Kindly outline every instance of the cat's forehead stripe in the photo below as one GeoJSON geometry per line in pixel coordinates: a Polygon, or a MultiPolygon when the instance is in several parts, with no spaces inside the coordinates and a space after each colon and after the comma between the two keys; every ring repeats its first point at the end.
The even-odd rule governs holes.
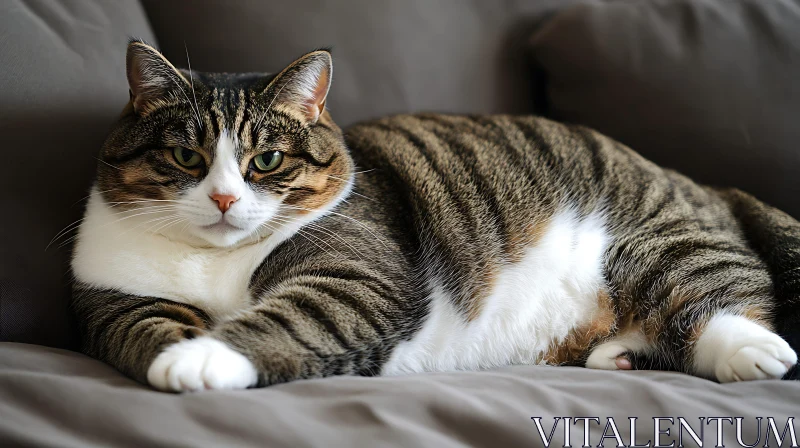
{"type": "Polygon", "coordinates": [[[221,133],[226,129],[226,121],[225,112],[226,108],[224,106],[223,100],[225,96],[225,92],[224,89],[215,89],[214,94],[214,100],[211,106],[211,111],[214,115],[215,125],[215,133],[218,138],[221,137],[221,133]]]}
{"type": "Polygon", "coordinates": [[[245,89],[217,88],[213,89],[208,109],[208,121],[212,126],[213,135],[203,143],[208,145],[221,138],[226,131],[237,143],[237,152],[241,150],[241,145],[253,146],[254,142],[252,132],[254,127],[250,120],[254,117],[250,112],[250,108],[254,106],[253,92],[248,93],[245,89]]]}
{"type": "Polygon", "coordinates": [[[239,90],[236,96],[238,99],[238,106],[236,110],[236,113],[232,130],[232,135],[238,137],[240,134],[241,128],[245,118],[245,112],[247,108],[247,104],[246,97],[244,90],[239,90]]]}

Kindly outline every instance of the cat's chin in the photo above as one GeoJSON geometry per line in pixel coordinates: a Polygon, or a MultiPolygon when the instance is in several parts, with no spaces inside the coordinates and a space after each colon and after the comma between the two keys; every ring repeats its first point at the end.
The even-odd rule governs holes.
{"type": "Polygon", "coordinates": [[[229,248],[252,243],[258,240],[252,233],[245,230],[236,228],[236,229],[230,228],[232,229],[215,229],[209,230],[203,229],[202,238],[206,243],[214,247],[225,248],[229,248]]]}
{"type": "Polygon", "coordinates": [[[239,231],[244,230],[239,227],[229,223],[225,221],[220,221],[214,224],[203,226],[200,227],[205,230],[210,231],[221,233],[239,231]]]}
{"type": "Polygon", "coordinates": [[[187,244],[196,247],[221,248],[231,248],[243,245],[251,244],[263,239],[268,235],[258,235],[251,231],[230,225],[226,224],[218,224],[210,226],[200,226],[196,227],[189,232],[185,231],[175,235],[167,233],[164,234],[167,238],[187,244]]]}

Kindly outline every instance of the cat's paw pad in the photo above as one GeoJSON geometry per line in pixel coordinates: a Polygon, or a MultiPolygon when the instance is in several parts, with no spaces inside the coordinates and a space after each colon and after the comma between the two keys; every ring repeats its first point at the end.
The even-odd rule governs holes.
{"type": "Polygon", "coordinates": [[[235,351],[219,340],[205,336],[193,339],[185,340],[170,346],[157,356],[149,368],[147,374],[148,383],[155,388],[164,391],[180,392],[225,389],[242,389],[255,385],[257,381],[257,371],[251,362],[243,355],[235,351]]]}
{"type": "Polygon", "coordinates": [[[716,370],[717,380],[723,383],[730,382],[769,379],[779,379],[785,375],[789,369],[797,363],[798,359],[797,355],[787,342],[774,333],[765,337],[744,343],[730,350],[728,356],[723,356],[716,370]]]}
{"type": "Polygon", "coordinates": [[[607,370],[631,370],[632,366],[631,362],[624,354],[630,350],[628,348],[616,342],[607,342],[596,347],[587,359],[585,365],[587,368],[607,370]]]}

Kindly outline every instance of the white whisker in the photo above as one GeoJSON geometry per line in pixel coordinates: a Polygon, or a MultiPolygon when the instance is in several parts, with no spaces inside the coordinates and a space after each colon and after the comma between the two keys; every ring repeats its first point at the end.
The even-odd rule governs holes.
{"type": "Polygon", "coordinates": [[[108,166],[117,170],[121,170],[122,169],[109,163],[97,157],[94,157],[96,160],[108,166]]]}
{"type": "Polygon", "coordinates": [[[50,241],[47,245],[44,250],[47,251],[52,244],[61,237],[74,230],[80,227],[80,223],[85,219],[81,218],[68,225],[56,234],[50,241]]]}
{"type": "Polygon", "coordinates": [[[191,66],[189,57],[188,48],[184,41],[185,51],[186,51],[187,63],[190,76],[190,81],[191,89],[194,100],[195,112],[199,127],[202,128],[203,126],[200,118],[199,107],[197,103],[196,95],[193,83],[193,74],[191,66]]]}
{"type": "Polygon", "coordinates": [[[164,230],[170,226],[173,225],[177,224],[185,220],[181,217],[177,217],[170,220],[165,224],[155,229],[151,230],[152,233],[158,233],[164,230]]]}
{"type": "Polygon", "coordinates": [[[278,97],[284,88],[284,87],[290,83],[286,82],[280,87],[280,88],[276,94],[273,98],[265,111],[253,127],[252,129],[255,131],[269,112],[275,101],[278,97]]]}
{"type": "MultiPolygon", "coordinates": [[[[356,219],[346,215],[333,211],[329,210],[327,213],[335,216],[339,216],[347,219],[352,221],[356,223],[368,232],[380,242],[384,247],[389,248],[383,240],[376,234],[364,224],[356,219]]],[[[315,210],[284,204],[283,205],[284,207],[311,212],[315,212],[315,210]]]]}
{"type": "MultiPolygon", "coordinates": [[[[319,231],[323,233],[336,239],[346,245],[359,259],[363,260],[363,254],[353,246],[345,239],[336,233],[325,228],[320,225],[312,223],[307,223],[303,226],[310,228],[308,229],[319,231]]],[[[302,221],[296,218],[283,215],[275,215],[272,219],[282,220],[283,222],[294,223],[302,223],[302,221]]]]}
{"type": "Polygon", "coordinates": [[[73,203],[70,207],[71,207],[87,199],[96,195],[101,195],[108,192],[114,191],[117,189],[113,188],[107,190],[94,192],[94,191],[85,196],[73,203]]]}

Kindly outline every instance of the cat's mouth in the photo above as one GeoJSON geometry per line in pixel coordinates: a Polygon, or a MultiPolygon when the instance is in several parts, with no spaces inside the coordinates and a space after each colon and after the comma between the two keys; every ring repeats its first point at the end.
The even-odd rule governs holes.
{"type": "Polygon", "coordinates": [[[229,223],[224,218],[211,225],[201,226],[201,228],[205,230],[209,230],[219,232],[239,231],[244,230],[242,228],[229,223]]]}

